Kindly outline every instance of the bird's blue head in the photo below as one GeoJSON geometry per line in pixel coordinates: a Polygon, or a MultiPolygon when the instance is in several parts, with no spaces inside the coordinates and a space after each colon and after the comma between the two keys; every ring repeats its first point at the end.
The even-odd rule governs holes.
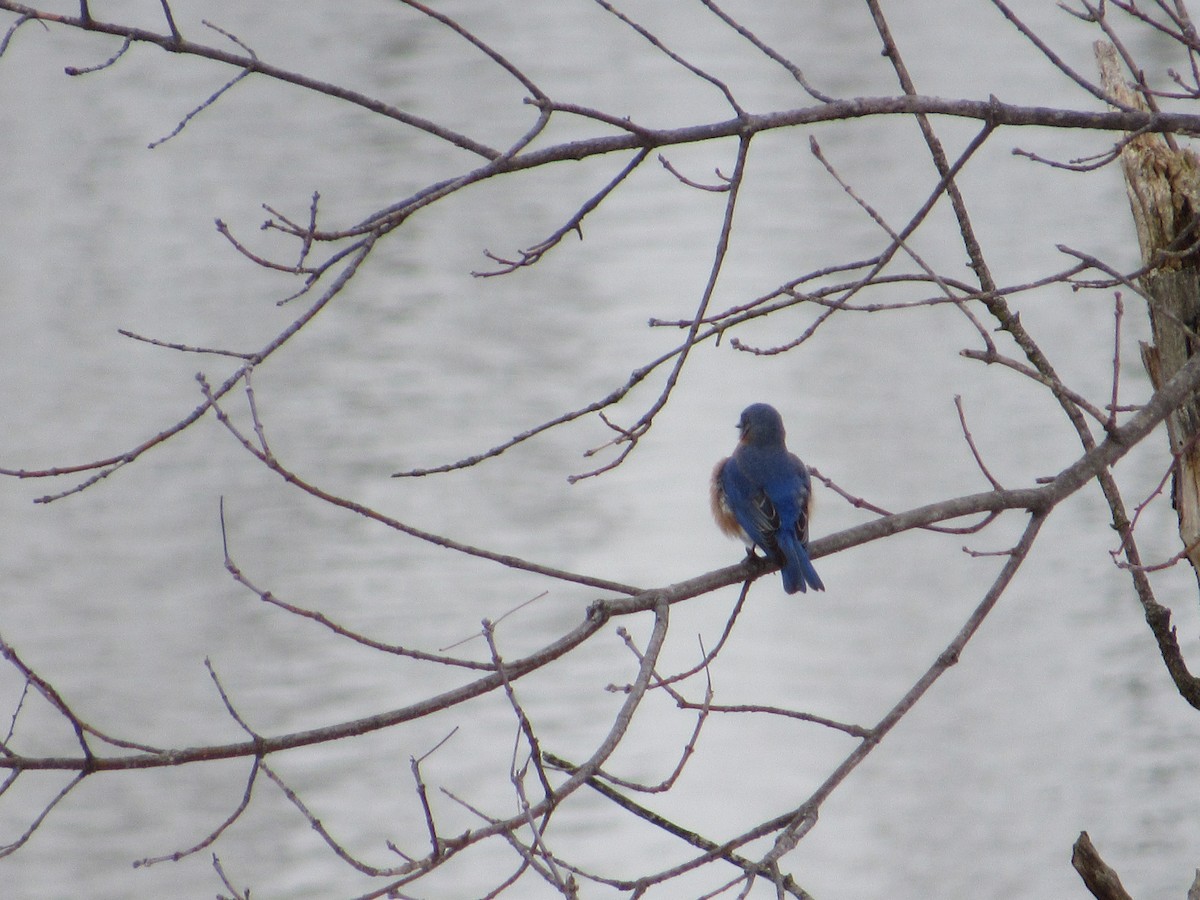
{"type": "Polygon", "coordinates": [[[781,415],[774,407],[764,403],[756,403],[746,408],[739,419],[738,428],[741,433],[741,441],[747,444],[760,446],[783,445],[785,437],[785,431],[781,415]]]}

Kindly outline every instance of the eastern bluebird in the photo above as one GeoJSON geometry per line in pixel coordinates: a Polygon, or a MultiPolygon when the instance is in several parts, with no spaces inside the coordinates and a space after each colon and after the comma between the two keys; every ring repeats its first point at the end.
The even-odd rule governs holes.
{"type": "Polygon", "coordinates": [[[743,540],[752,556],[756,545],[781,567],[784,590],[788,593],[804,592],[810,587],[824,591],[824,585],[813,567],[807,550],[809,517],[812,500],[811,482],[808,470],[801,460],[786,449],[784,424],[779,412],[770,405],[756,402],[742,412],[738,425],[741,436],[733,455],[721,461],[714,468],[711,486],[711,506],[718,526],[728,535],[743,540]]]}

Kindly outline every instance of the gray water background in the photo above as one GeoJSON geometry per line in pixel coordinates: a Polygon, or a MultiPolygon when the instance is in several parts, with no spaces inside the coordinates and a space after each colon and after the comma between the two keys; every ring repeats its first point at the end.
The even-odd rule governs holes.
{"type": "MultiPolygon", "coordinates": [[[[1078,451],[1060,412],[1036,389],[957,355],[979,340],[953,311],[842,316],[800,351],[765,359],[710,345],[697,350],[670,405],[626,465],[601,478],[566,484],[607,432],[594,419],[563,427],[467,473],[401,482],[390,472],[462,458],[606,393],[680,337],[644,321],[690,317],[707,276],[723,203],[650,165],[537,268],[507,278],[474,280],[485,248],[507,253],[547,235],[618,168],[603,158],[480,186],[421,214],[378,251],[350,290],[254,377],[273,450],[298,473],[421,528],[505,552],[642,586],[667,584],[737,560],[740,550],[711,527],[704,488],[713,461],[731,448],[738,410],[758,399],[781,407],[796,451],[853,491],[895,510],[986,487],[962,442],[952,397],[960,393],[992,470],[1011,487],[1054,472],[1078,451]]],[[[68,79],[62,67],[100,63],[117,43],[27,24],[0,60],[0,308],[3,319],[1,465],[33,468],[82,462],[131,448],[198,404],[197,369],[219,383],[229,364],[129,342],[116,328],[195,345],[255,350],[296,314],[273,303],[294,286],[239,259],[212,228],[216,216],[265,252],[286,246],[257,231],[264,201],[299,219],[318,189],[327,223],[348,223],[470,163],[466,154],[345,104],[252,77],[156,150],[145,150],[231,75],[212,64],[138,47],[109,71],[68,79]]],[[[209,419],[83,494],[36,507],[31,500],[71,484],[6,480],[0,493],[0,633],[95,726],[166,747],[239,740],[202,663],[208,657],[243,714],[261,733],[284,733],[393,708],[437,690],[438,672],[368,655],[263,605],[222,571],[217,501],[224,496],[233,556],[258,585],[383,639],[436,650],[548,587],[543,581],[408,540],[287,491],[209,419]]],[[[1106,508],[1091,488],[1060,508],[1004,600],[955,667],[824,806],[820,823],[788,859],[799,881],[817,897],[1084,897],[1068,861],[1075,836],[1086,828],[1137,898],[1182,898],[1200,856],[1199,718],[1174,695],[1125,578],[1110,564],[1106,508]]],[[[952,637],[1001,563],[957,549],[1004,550],[1020,521],[973,540],[910,535],[820,560],[827,594],[788,599],[770,579],[758,586],[714,675],[718,702],[774,702],[868,725],[890,706],[952,637]]],[[[247,42],[265,59],[348,85],[502,146],[531,121],[520,90],[451,34],[395,4],[174,4],[188,36],[222,43],[198,23],[207,17],[247,42]]],[[[913,123],[870,118],[847,126],[789,130],[756,139],[735,241],[713,308],[743,303],[804,270],[877,252],[885,238],[808,154],[808,136],[894,225],[903,221],[936,180],[913,123]]],[[[247,770],[237,762],[88,779],[0,869],[5,898],[200,897],[218,890],[207,853],[134,871],[130,861],[190,846],[234,808],[247,770]]],[[[512,808],[503,778],[514,727],[504,703],[487,701],[325,750],[288,753],[275,763],[342,841],[380,864],[382,835],[415,849],[424,840],[407,766],[457,725],[461,731],[427,763],[427,780],[497,810],[512,808]]],[[[446,4],[555,96],[666,127],[727,118],[721,95],[665,60],[597,7],[585,2],[446,4]]],[[[1061,266],[1060,242],[1132,268],[1137,253],[1119,172],[1068,176],[1009,155],[1014,145],[1063,159],[1107,148],[1104,135],[1010,131],[996,137],[961,180],[999,281],[1018,284],[1061,266]]],[[[795,804],[846,754],[849,741],[815,727],[716,717],[679,791],[654,805],[703,833],[730,834],[795,804]]],[[[929,94],[1099,107],[1036,55],[987,3],[924,1],[888,8],[919,90],[929,94]]],[[[802,65],[810,80],[839,97],[897,91],[862,4],[764,2],[731,9],[802,65]]],[[[215,849],[236,881],[263,897],[324,898],[366,890],[273,790],[263,787],[249,814],[215,849]]],[[[629,655],[611,633],[521,691],[551,750],[587,754],[620,701],[602,687],[630,676],[629,655]]],[[[625,8],[688,58],[722,75],[751,110],[808,104],[795,85],[692,3],[627,4],[625,8]]],[[[1111,376],[1111,296],[1051,289],[1013,301],[1070,384],[1102,402],[1111,376]]],[[[677,843],[636,827],[596,799],[570,820],[558,846],[585,863],[620,854],[634,874],[687,855],[677,843]]],[[[692,722],[654,698],[613,768],[654,781],[668,773],[692,722]]],[[[594,592],[551,583],[549,595],[500,626],[503,649],[514,656],[570,628],[594,592]]],[[[735,597],[727,591],[676,608],[665,670],[695,662],[697,634],[711,646],[735,597]]],[[[1092,32],[1048,3],[1017,6],[1079,70],[1089,72],[1092,32]]],[[[428,896],[474,897],[515,861],[498,847],[435,879],[428,896]]],[[[63,783],[61,776],[27,775],[0,805],[4,841],[63,783]]],[[[57,718],[29,700],[19,728],[29,752],[71,752],[72,738],[57,718]]],[[[1197,634],[1194,580],[1175,570],[1154,577],[1190,651],[1197,634]]],[[[670,150],[672,164],[702,181],[733,166],[732,143],[670,150]]],[[[1117,467],[1131,499],[1146,496],[1164,469],[1160,440],[1117,467]]],[[[943,210],[915,245],[936,266],[962,266],[953,226],[943,210]]],[[[1147,511],[1139,533],[1152,560],[1176,552],[1169,508],[1147,511]]],[[[805,310],[741,332],[749,343],[784,341],[811,321],[805,310]]],[[[825,490],[813,531],[824,535],[864,519],[825,490]]],[[[95,5],[96,16],[160,27],[156,2],[95,5]]],[[[1146,397],[1147,381],[1131,351],[1123,368],[1125,399],[1146,397]]],[[[1133,45],[1149,69],[1175,63],[1149,38],[1133,45]]],[[[1127,348],[1146,333],[1143,310],[1128,297],[1127,348]]],[[[953,154],[977,126],[938,121],[953,154]]],[[[0,710],[14,709],[21,684],[4,674],[0,710]]],[[[474,821],[441,799],[447,831],[474,821]]],[[[658,382],[629,398],[627,421],[650,401],[658,382]]],[[[573,123],[554,139],[595,133],[573,123]]]]}

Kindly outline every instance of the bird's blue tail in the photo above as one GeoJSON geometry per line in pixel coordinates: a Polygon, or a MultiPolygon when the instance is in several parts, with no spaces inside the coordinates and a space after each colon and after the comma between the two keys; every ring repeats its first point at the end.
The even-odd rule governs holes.
{"type": "Polygon", "coordinates": [[[780,533],[778,544],[783,557],[782,574],[783,585],[786,593],[806,592],[810,586],[815,590],[824,590],[825,586],[813,566],[806,548],[795,535],[780,533]]]}

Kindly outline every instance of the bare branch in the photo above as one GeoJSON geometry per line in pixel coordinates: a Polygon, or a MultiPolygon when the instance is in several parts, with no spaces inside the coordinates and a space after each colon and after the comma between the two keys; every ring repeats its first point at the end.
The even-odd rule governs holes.
{"type": "MultiPolygon", "coordinates": [[[[218,876],[225,888],[231,892],[232,900],[250,900],[249,889],[241,891],[234,887],[229,879],[222,866],[218,857],[214,854],[212,858],[213,867],[218,876]]],[[[220,900],[226,900],[226,898],[220,898],[220,900]]]]}
{"type": "Polygon", "coordinates": [[[582,220],[593,211],[634,171],[639,167],[649,153],[649,149],[643,149],[600,191],[583,204],[577,212],[561,227],[548,237],[527,249],[519,251],[520,258],[516,260],[506,259],[488,252],[487,257],[500,264],[500,268],[495,270],[471,272],[475,277],[491,277],[511,273],[517,269],[535,264],[548,252],[560,243],[567,234],[573,232],[577,233],[582,241],[582,220]]]}
{"type": "Polygon", "coordinates": [[[568,477],[571,483],[600,474],[613,468],[621,463],[643,435],[649,430],[655,416],[665,406],[695,343],[722,269],[732,233],[733,218],[750,148],[750,138],[744,138],[739,141],[737,159],[730,180],[730,189],[726,200],[725,211],[709,276],[697,310],[672,368],[658,397],[646,412],[626,432],[626,436],[620,440],[627,443],[622,453],[609,463],[589,472],[568,477]]]}
{"type": "Polygon", "coordinates": [[[729,104],[739,117],[744,115],[744,111],[726,83],[686,60],[681,56],[668,48],[658,37],[620,11],[607,0],[594,0],[597,4],[622,22],[629,26],[656,49],[681,66],[719,89],[729,104]]]}
{"type": "Polygon", "coordinates": [[[213,845],[230,826],[239,819],[249,806],[260,767],[261,759],[255,756],[241,801],[229,816],[200,841],[192,847],[165,855],[140,859],[133,863],[134,868],[145,867],[167,861],[176,862],[213,845]]]}
{"type": "Polygon", "coordinates": [[[1055,52],[1001,0],[991,0],[1005,18],[1009,20],[1026,39],[1034,46],[1059,70],[1091,95],[1106,103],[1117,105],[1113,99],[1100,87],[1093,84],[1065,63],[1059,55],[1055,52]]]}
{"type": "Polygon", "coordinates": [[[805,77],[799,67],[770,47],[746,27],[732,18],[712,0],[700,0],[703,4],[727,25],[751,43],[765,55],[785,68],[810,96],[819,101],[827,103],[834,102],[834,98],[816,89],[805,77]]]}
{"type": "Polygon", "coordinates": [[[5,844],[0,844],[0,859],[10,856],[26,844],[33,835],[41,826],[54,808],[77,786],[90,774],[87,770],[80,769],[71,780],[58,791],[55,795],[30,822],[26,829],[15,839],[5,844]]]}
{"type": "Polygon", "coordinates": [[[211,393],[212,400],[206,399],[189,414],[171,426],[124,453],[84,463],[38,470],[27,470],[0,468],[0,474],[24,478],[41,478],[62,476],[97,470],[91,477],[69,489],[39,498],[35,502],[48,503],[79,492],[106,478],[147,451],[161,444],[191,426],[207,412],[214,401],[219,399],[231,390],[241,381],[248,370],[269,357],[307,324],[344,288],[369,254],[374,244],[374,238],[367,238],[359,243],[349,261],[322,295],[300,316],[264,347],[249,358],[246,364],[237,370],[211,393]]]}
{"type": "Polygon", "coordinates": [[[965,414],[963,409],[961,395],[955,395],[954,402],[964,437],[981,472],[996,490],[1003,490],[1003,486],[991,473],[982,459],[966,421],[965,414]]]}

